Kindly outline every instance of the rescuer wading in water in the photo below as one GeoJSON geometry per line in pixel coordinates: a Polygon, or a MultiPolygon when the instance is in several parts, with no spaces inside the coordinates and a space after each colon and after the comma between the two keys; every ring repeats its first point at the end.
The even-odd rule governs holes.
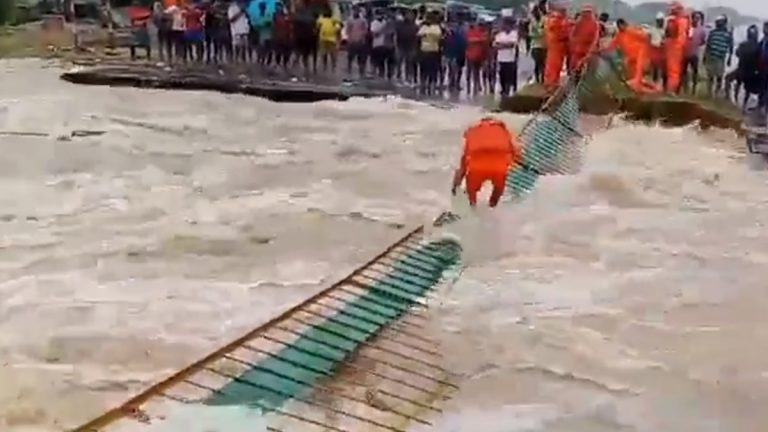
{"type": "Polygon", "coordinates": [[[464,134],[464,148],[459,167],[456,171],[453,179],[452,192],[455,196],[458,186],[466,178],[466,191],[470,205],[474,207],[477,201],[477,194],[486,181],[491,181],[493,189],[489,202],[490,207],[496,206],[504,191],[506,177],[509,170],[521,161],[521,155],[515,135],[509,131],[503,122],[490,117],[485,117],[467,129],[464,134]]]}

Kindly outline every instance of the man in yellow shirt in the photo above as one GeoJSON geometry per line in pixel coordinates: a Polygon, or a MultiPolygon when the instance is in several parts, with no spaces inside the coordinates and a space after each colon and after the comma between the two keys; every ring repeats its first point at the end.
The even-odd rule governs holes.
{"type": "Polygon", "coordinates": [[[341,28],[340,22],[333,17],[329,8],[324,11],[322,16],[318,17],[317,22],[317,26],[319,37],[319,53],[322,59],[323,71],[327,73],[329,57],[331,65],[331,71],[335,73],[337,61],[338,45],[339,35],[341,28]]]}
{"type": "Polygon", "coordinates": [[[420,40],[421,62],[420,66],[421,76],[421,91],[422,95],[431,95],[436,93],[439,82],[440,70],[442,68],[441,44],[444,35],[440,23],[439,14],[435,11],[428,11],[426,21],[421,26],[417,34],[420,40]]]}

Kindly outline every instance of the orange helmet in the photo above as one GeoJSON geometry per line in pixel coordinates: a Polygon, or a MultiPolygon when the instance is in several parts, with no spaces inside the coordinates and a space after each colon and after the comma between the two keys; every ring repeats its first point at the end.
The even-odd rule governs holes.
{"type": "Polygon", "coordinates": [[[556,2],[550,3],[549,8],[550,11],[561,14],[567,13],[567,8],[565,4],[562,2],[558,1],[556,2]]]}
{"type": "Polygon", "coordinates": [[[680,2],[676,1],[671,3],[669,11],[674,14],[680,14],[684,12],[684,8],[682,4],[680,2]]]}
{"type": "Polygon", "coordinates": [[[595,12],[595,11],[594,7],[590,4],[589,3],[585,3],[582,7],[580,13],[580,17],[590,16],[594,16],[595,12]]]}

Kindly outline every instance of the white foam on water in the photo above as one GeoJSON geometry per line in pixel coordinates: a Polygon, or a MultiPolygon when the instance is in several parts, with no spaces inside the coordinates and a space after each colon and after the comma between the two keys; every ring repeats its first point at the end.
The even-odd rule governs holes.
{"type": "MultiPolygon", "coordinates": [[[[597,134],[589,146],[582,171],[576,175],[546,177],[525,201],[489,214],[478,213],[473,221],[448,228],[460,235],[470,264],[454,287],[444,290],[438,313],[448,368],[458,374],[461,390],[449,403],[447,418],[471,418],[473,410],[483,408],[486,423],[508,425],[506,430],[566,431],[722,431],[759,431],[767,420],[759,406],[768,400],[768,384],[763,376],[768,353],[751,348],[756,340],[765,341],[763,308],[768,302],[761,274],[766,254],[766,174],[747,169],[742,142],[726,132],[702,134],[692,128],[654,129],[620,122],[610,130],[597,134]],[[549,411],[536,416],[542,424],[532,426],[501,408],[544,403],[562,416],[553,419],[549,411]]],[[[483,429],[480,422],[456,429],[450,421],[440,422],[439,431],[483,429]]]]}
{"type": "MultiPolygon", "coordinates": [[[[153,422],[141,429],[148,432],[207,432],[216,431],[239,432],[267,432],[267,421],[258,408],[239,406],[209,406],[197,404],[193,405],[179,404],[167,408],[167,413],[164,420],[153,422]]],[[[124,430],[127,432],[131,430],[131,425],[124,430]]]]}

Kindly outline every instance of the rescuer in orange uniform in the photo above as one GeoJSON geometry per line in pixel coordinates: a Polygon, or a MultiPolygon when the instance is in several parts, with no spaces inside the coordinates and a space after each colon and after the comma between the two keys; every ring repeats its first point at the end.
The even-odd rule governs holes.
{"type": "Polygon", "coordinates": [[[650,64],[650,54],[651,50],[650,41],[650,35],[641,28],[636,26],[629,26],[624,19],[617,19],[617,32],[614,38],[606,49],[620,49],[624,54],[627,73],[627,83],[634,90],[640,92],[651,92],[661,90],[655,84],[645,81],[645,72],[648,68],[650,64]]]}
{"type": "Polygon", "coordinates": [[[551,5],[545,24],[545,39],[547,51],[544,78],[544,85],[549,90],[555,89],[559,84],[561,74],[568,50],[570,31],[570,24],[567,17],[566,9],[560,5],[551,5]]]}
{"type": "Polygon", "coordinates": [[[667,92],[677,92],[680,86],[682,73],[684,55],[690,26],[690,19],[684,12],[683,6],[678,2],[674,2],[671,6],[666,28],[664,43],[664,50],[666,58],[667,86],[667,92]]]}
{"type": "Polygon", "coordinates": [[[492,181],[493,190],[489,200],[489,207],[496,207],[504,191],[507,174],[512,165],[518,163],[522,157],[514,134],[509,131],[503,122],[487,116],[468,128],[464,134],[464,148],[459,168],[455,172],[452,188],[452,194],[456,195],[456,191],[462,180],[466,178],[466,191],[470,205],[474,207],[477,201],[477,194],[486,181],[492,181]]]}
{"type": "Polygon", "coordinates": [[[569,69],[577,73],[584,62],[596,47],[598,39],[600,35],[600,26],[593,9],[591,5],[585,4],[582,9],[578,19],[574,23],[570,37],[569,45],[570,65],[569,69]]]}

